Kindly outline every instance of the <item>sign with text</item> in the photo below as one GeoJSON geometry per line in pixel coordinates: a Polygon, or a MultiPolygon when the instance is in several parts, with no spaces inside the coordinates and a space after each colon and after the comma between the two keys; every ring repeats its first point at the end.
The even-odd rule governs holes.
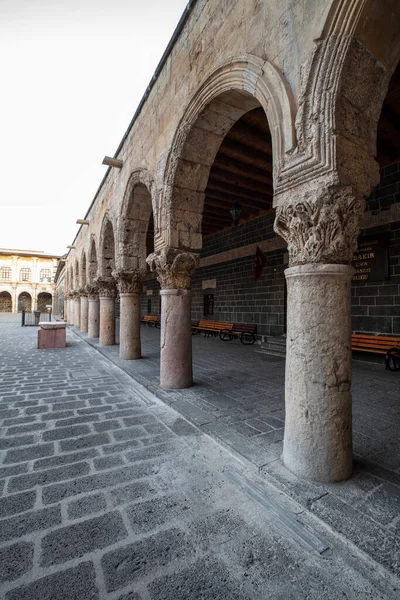
{"type": "Polygon", "coordinates": [[[358,241],[358,247],[354,254],[352,264],[356,271],[352,281],[381,281],[388,278],[389,274],[388,265],[388,238],[387,234],[378,234],[380,235],[361,237],[358,241]]]}

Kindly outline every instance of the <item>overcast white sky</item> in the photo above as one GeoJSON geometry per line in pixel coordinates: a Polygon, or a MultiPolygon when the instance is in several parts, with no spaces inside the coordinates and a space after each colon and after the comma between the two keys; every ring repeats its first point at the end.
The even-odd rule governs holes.
{"type": "Polygon", "coordinates": [[[83,218],[107,168],[101,164],[104,155],[113,155],[150,80],[185,7],[188,0],[0,0],[0,247],[43,250],[54,254],[65,254],[77,231],[76,218],[83,218]]]}

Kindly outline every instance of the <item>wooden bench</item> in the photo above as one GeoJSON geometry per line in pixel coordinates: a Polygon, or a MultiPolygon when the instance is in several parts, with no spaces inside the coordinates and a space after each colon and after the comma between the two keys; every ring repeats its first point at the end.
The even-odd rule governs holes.
{"type": "Polygon", "coordinates": [[[141,320],[142,324],[146,324],[150,327],[153,327],[160,328],[160,317],[155,315],[144,315],[141,320]]]}
{"type": "Polygon", "coordinates": [[[254,344],[256,339],[255,335],[257,332],[257,324],[246,324],[234,323],[231,330],[227,329],[220,330],[220,339],[223,341],[230,341],[235,338],[239,338],[242,344],[249,345],[254,344]]]}
{"type": "Polygon", "coordinates": [[[386,368],[393,371],[400,370],[400,338],[388,336],[361,334],[356,333],[352,335],[352,350],[355,351],[385,355],[385,360],[386,368]]]}
{"type": "Polygon", "coordinates": [[[215,335],[219,334],[222,329],[230,331],[234,325],[232,323],[220,322],[203,320],[199,320],[197,325],[192,326],[193,333],[197,334],[204,330],[206,336],[215,335]]]}

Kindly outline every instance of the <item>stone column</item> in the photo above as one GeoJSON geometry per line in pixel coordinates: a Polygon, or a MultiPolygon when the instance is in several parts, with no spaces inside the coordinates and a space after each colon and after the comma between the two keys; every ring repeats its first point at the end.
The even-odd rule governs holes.
{"type": "Polygon", "coordinates": [[[71,290],[68,294],[68,324],[72,325],[73,327],[74,323],[74,298],[73,293],[71,290]]]}
{"type": "Polygon", "coordinates": [[[86,291],[88,299],[88,338],[99,338],[100,311],[99,298],[98,291],[98,287],[93,284],[88,284],[86,287],[86,291]]]}
{"type": "Polygon", "coordinates": [[[81,332],[86,333],[88,332],[88,299],[85,287],[79,290],[80,298],[80,326],[81,332]]]}
{"type": "Polygon", "coordinates": [[[113,277],[98,277],[95,281],[99,288],[100,310],[99,344],[104,346],[113,345],[115,344],[115,295],[116,297],[115,281],[113,277]]]}
{"type": "Polygon", "coordinates": [[[287,283],[287,343],[285,393],[286,412],[283,460],[288,469],[300,477],[320,482],[335,482],[347,479],[352,474],[352,433],[351,386],[352,366],[351,343],[351,279],[354,271],[349,263],[356,248],[360,221],[364,208],[364,201],[353,195],[350,188],[340,188],[300,200],[294,205],[278,206],[274,230],[288,242],[289,267],[285,272],[287,283]]]}
{"type": "Polygon", "coordinates": [[[113,275],[117,282],[120,294],[120,358],[126,360],[135,360],[141,358],[140,316],[140,294],[142,287],[144,272],[140,270],[128,271],[119,270],[121,271],[114,271],[113,275]]]}
{"type": "Polygon", "coordinates": [[[80,328],[80,298],[79,291],[75,291],[74,296],[74,325],[76,328],[80,328]]]}
{"type": "Polygon", "coordinates": [[[191,303],[190,289],[191,285],[191,276],[197,265],[200,257],[196,254],[170,248],[165,248],[152,254],[146,259],[152,271],[157,271],[157,277],[161,287],[161,346],[160,369],[160,387],[167,389],[180,389],[189,387],[193,384],[192,365],[191,303]]]}

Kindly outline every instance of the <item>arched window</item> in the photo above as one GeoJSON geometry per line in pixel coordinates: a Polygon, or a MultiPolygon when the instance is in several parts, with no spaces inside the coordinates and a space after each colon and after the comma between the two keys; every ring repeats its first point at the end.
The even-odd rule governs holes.
{"type": "Polygon", "coordinates": [[[41,269],[40,274],[40,280],[41,282],[46,281],[50,283],[51,281],[51,270],[49,269],[41,269]]]}
{"type": "Polygon", "coordinates": [[[29,282],[31,281],[31,269],[27,268],[21,268],[20,273],[20,281],[29,282]]]}
{"type": "Polygon", "coordinates": [[[0,270],[0,280],[3,281],[11,281],[11,268],[9,267],[1,267],[0,270]]]}

